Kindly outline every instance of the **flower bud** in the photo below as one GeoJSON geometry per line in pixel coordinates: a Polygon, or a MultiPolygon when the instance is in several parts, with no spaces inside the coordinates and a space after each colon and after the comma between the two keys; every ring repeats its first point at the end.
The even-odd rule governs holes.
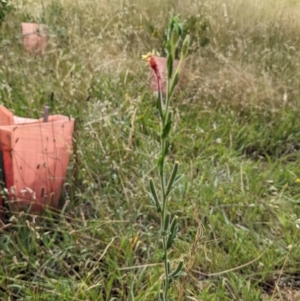
{"type": "Polygon", "coordinates": [[[184,40],[182,47],[181,53],[181,57],[184,59],[187,55],[190,42],[190,37],[191,36],[187,35],[184,40]]]}

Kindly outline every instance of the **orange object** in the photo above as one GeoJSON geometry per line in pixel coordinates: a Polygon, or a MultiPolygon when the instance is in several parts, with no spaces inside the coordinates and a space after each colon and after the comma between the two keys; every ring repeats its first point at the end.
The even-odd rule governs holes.
{"type": "Polygon", "coordinates": [[[32,23],[21,23],[21,26],[23,38],[23,43],[24,49],[28,52],[32,54],[42,54],[45,52],[47,45],[48,41],[47,36],[47,30],[46,25],[42,24],[32,23]]]}
{"type": "MultiPolygon", "coordinates": [[[[151,80],[151,82],[150,87],[153,92],[157,92],[158,90],[157,78],[155,74],[156,70],[158,70],[160,77],[160,86],[163,94],[165,95],[166,93],[166,89],[167,69],[167,59],[163,57],[156,56],[152,56],[149,61],[150,63],[151,68],[149,76],[151,80]],[[155,68],[152,67],[155,66],[155,68]]],[[[174,73],[177,67],[178,67],[179,61],[180,60],[174,60],[173,67],[173,71],[174,73]]],[[[182,79],[182,70],[184,66],[182,66],[180,75],[179,76],[179,84],[182,79]]]]}
{"type": "MultiPolygon", "coordinates": [[[[58,115],[48,116],[48,122],[43,122],[43,118],[39,119],[31,119],[14,116],[11,112],[4,107],[0,105],[0,150],[4,167],[5,191],[10,211],[42,212],[47,207],[54,208],[58,208],[63,186],[65,179],[70,156],[72,149],[72,138],[74,127],[74,119],[66,116],[58,115]]],[[[0,196],[0,216],[3,204],[0,196]]]]}

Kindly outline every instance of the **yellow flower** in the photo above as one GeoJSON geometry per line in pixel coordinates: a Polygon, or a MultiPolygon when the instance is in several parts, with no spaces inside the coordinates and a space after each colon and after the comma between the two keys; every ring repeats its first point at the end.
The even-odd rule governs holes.
{"type": "Polygon", "coordinates": [[[300,183],[300,178],[297,178],[296,181],[298,183],[300,183]]]}
{"type": "Polygon", "coordinates": [[[149,61],[149,59],[153,56],[160,56],[159,52],[155,51],[157,50],[152,50],[152,52],[148,52],[146,55],[142,55],[142,59],[145,60],[149,61]]]}

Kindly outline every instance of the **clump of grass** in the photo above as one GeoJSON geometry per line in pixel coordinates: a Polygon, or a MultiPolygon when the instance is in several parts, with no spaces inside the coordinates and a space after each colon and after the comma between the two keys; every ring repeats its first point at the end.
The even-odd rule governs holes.
{"type": "Polygon", "coordinates": [[[9,1],[5,0],[1,0],[0,3],[0,25],[1,27],[1,23],[4,21],[6,16],[13,8],[9,1]]]}

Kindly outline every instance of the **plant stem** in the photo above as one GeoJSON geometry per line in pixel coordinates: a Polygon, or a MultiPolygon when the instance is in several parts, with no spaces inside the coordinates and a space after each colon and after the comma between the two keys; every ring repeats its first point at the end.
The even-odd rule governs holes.
{"type": "MultiPolygon", "coordinates": [[[[166,208],[167,202],[165,190],[164,168],[164,159],[163,157],[162,166],[161,180],[162,192],[162,210],[161,223],[162,231],[163,251],[164,264],[165,274],[165,279],[163,287],[163,301],[167,301],[168,283],[169,285],[168,278],[168,273],[169,275],[168,268],[168,260],[167,243],[167,239],[164,227],[166,216],[166,208]]],[[[164,151],[165,143],[165,139],[162,139],[161,143],[162,145],[162,152],[164,151]]]]}
{"type": "MultiPolygon", "coordinates": [[[[165,229],[165,225],[167,209],[167,200],[166,189],[165,176],[165,172],[164,167],[165,169],[166,146],[168,137],[164,137],[161,134],[161,164],[160,169],[161,167],[160,174],[161,179],[162,199],[161,225],[162,240],[163,246],[163,260],[164,264],[165,278],[163,282],[163,301],[167,301],[168,292],[169,286],[169,265],[167,245],[167,234],[165,229]]],[[[162,133],[168,121],[168,117],[170,101],[171,96],[169,92],[169,87],[171,83],[169,77],[167,77],[165,102],[163,108],[163,113],[161,119],[161,133],[162,133]]],[[[161,79],[157,76],[158,87],[161,79]]],[[[159,92],[161,93],[161,89],[159,92]]]]}

